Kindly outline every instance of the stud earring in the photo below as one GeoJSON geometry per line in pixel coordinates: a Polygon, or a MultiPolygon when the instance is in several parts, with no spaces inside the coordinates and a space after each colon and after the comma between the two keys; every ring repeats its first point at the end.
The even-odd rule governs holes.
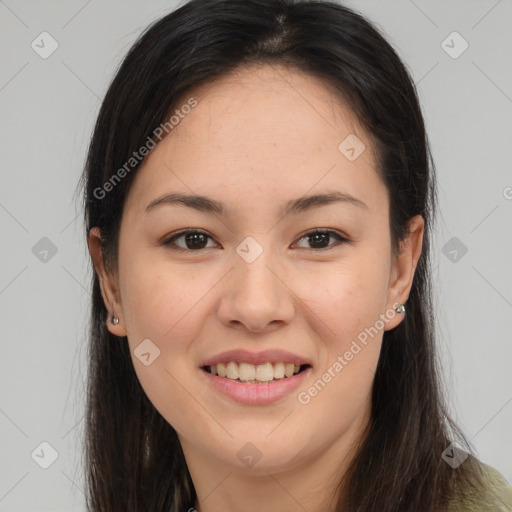
{"type": "Polygon", "coordinates": [[[405,313],[405,306],[404,304],[400,304],[395,308],[397,309],[395,309],[397,313],[405,313]]]}
{"type": "Polygon", "coordinates": [[[114,325],[118,325],[119,323],[119,319],[116,315],[112,316],[112,322],[114,325]]]}

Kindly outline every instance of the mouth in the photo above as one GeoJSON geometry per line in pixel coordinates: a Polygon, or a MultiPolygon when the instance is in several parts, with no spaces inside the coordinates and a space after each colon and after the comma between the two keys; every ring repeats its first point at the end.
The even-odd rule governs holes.
{"type": "Polygon", "coordinates": [[[249,363],[237,361],[230,361],[228,362],[202,366],[201,369],[207,373],[218,377],[248,384],[264,384],[275,383],[283,380],[288,379],[305,371],[309,368],[312,368],[310,364],[297,365],[293,363],[281,362],[267,362],[262,364],[256,365],[249,363]]]}

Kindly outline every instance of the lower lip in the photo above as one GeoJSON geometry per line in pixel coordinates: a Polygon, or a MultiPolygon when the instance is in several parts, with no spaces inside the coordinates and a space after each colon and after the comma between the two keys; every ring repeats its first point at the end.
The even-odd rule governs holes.
{"type": "Polygon", "coordinates": [[[313,368],[309,367],[303,371],[290,377],[286,377],[270,383],[252,384],[254,383],[244,383],[239,381],[217,376],[212,374],[206,370],[200,369],[214,389],[228,396],[237,402],[245,404],[260,405],[275,402],[288,395],[292,392],[310,375],[313,368]]]}

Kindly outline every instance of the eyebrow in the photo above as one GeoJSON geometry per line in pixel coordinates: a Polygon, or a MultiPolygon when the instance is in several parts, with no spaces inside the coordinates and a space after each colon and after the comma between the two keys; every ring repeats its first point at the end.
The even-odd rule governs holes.
{"type": "MultiPolygon", "coordinates": [[[[149,212],[159,206],[166,205],[180,205],[200,211],[210,213],[214,213],[226,217],[232,216],[232,211],[222,202],[200,195],[191,195],[180,193],[168,193],[153,200],[146,206],[146,212],[149,212]]],[[[280,210],[282,217],[291,214],[296,214],[308,211],[318,207],[334,203],[343,203],[353,205],[368,210],[369,208],[365,203],[349,194],[335,191],[326,193],[311,195],[288,201],[280,210]]]]}

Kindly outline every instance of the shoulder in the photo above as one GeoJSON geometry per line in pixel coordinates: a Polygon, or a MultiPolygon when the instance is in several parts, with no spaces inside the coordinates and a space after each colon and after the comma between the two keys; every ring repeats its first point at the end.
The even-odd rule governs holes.
{"type": "Polygon", "coordinates": [[[500,472],[490,466],[479,461],[478,465],[481,471],[481,477],[482,487],[467,489],[464,492],[464,497],[453,502],[449,509],[449,512],[473,512],[477,511],[488,512],[512,512],[512,487],[500,472]]]}

